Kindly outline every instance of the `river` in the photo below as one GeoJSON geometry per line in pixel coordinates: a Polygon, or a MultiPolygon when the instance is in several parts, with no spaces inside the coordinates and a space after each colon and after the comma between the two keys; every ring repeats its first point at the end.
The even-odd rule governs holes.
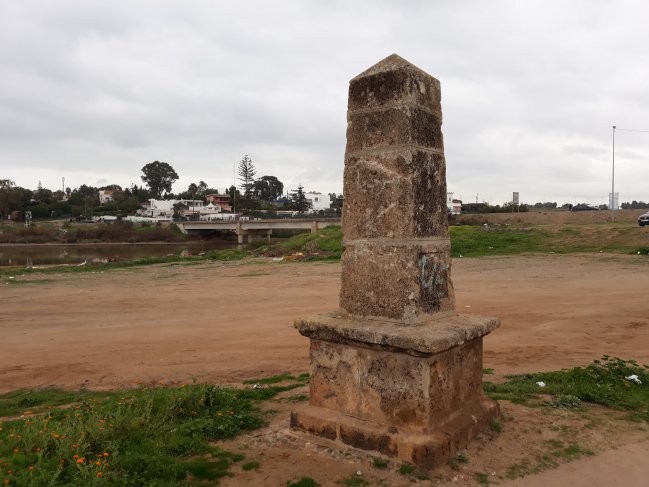
{"type": "Polygon", "coordinates": [[[111,243],[54,245],[50,244],[30,245],[0,245],[0,266],[44,265],[61,264],[73,264],[85,262],[107,262],[112,259],[120,261],[157,257],[161,257],[172,254],[177,256],[191,254],[195,255],[202,252],[232,248],[237,248],[237,243],[204,241],[206,242],[189,242],[178,244],[161,243],[133,244],[111,243]]]}

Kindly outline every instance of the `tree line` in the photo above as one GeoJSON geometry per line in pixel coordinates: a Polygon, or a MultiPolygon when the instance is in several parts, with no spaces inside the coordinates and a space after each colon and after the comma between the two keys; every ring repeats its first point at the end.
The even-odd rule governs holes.
{"type": "MultiPolygon", "coordinates": [[[[33,218],[60,217],[86,217],[117,212],[133,213],[150,199],[188,199],[206,201],[208,194],[219,194],[218,189],[210,187],[203,181],[190,184],[186,190],[174,194],[171,189],[179,177],[176,171],[168,162],[155,161],[142,167],[141,186],[134,184],[129,187],[113,184],[96,187],[84,184],[73,189],[69,188],[53,191],[42,187],[40,183],[36,191],[18,186],[10,179],[0,179],[0,218],[6,218],[14,211],[31,211],[33,218]],[[99,191],[114,191],[110,201],[100,202],[99,191]]],[[[257,171],[251,159],[246,155],[240,161],[237,172],[239,187],[232,185],[221,194],[228,194],[230,207],[246,214],[255,214],[272,213],[279,209],[292,210],[304,213],[313,207],[307,199],[302,185],[284,196],[284,184],[276,177],[269,174],[256,178],[257,171]],[[283,202],[278,208],[277,200],[283,202]]],[[[340,205],[336,203],[336,194],[331,195],[333,211],[340,211],[340,205]]]]}

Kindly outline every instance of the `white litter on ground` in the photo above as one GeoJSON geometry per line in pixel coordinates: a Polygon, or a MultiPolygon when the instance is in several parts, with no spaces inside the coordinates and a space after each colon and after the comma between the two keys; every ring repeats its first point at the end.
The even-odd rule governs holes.
{"type": "Polygon", "coordinates": [[[545,387],[547,385],[544,382],[540,381],[535,383],[537,384],[537,385],[541,387],[545,387]]]}
{"type": "Polygon", "coordinates": [[[633,375],[625,377],[626,380],[633,381],[637,383],[638,384],[642,384],[641,380],[639,379],[637,375],[633,375]]]}

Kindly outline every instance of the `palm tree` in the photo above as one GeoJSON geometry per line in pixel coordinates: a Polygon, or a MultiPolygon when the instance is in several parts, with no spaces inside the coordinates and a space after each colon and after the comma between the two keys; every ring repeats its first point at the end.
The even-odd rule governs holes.
{"type": "Polygon", "coordinates": [[[198,187],[195,183],[191,183],[188,188],[188,190],[192,195],[192,217],[196,216],[195,215],[195,196],[198,191],[198,187]]]}

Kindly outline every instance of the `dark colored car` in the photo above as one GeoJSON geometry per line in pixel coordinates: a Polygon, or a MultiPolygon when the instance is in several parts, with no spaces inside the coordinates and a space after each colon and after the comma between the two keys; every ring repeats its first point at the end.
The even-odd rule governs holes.
{"type": "Polygon", "coordinates": [[[642,226],[649,225],[649,212],[638,217],[638,220],[639,226],[644,227],[642,226]]]}
{"type": "Polygon", "coordinates": [[[579,204],[574,206],[573,205],[572,211],[598,211],[598,208],[595,207],[587,204],[579,204]]]}

